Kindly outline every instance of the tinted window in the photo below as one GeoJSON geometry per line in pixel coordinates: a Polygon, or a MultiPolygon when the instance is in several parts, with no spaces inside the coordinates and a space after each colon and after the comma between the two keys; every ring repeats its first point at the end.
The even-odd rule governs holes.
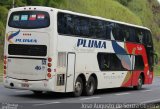
{"type": "Polygon", "coordinates": [[[92,38],[99,39],[107,39],[111,40],[111,34],[112,32],[114,40],[114,39],[118,41],[124,41],[138,43],[148,43],[146,44],[152,43],[152,41],[150,33],[144,29],[137,28],[130,26],[125,25],[112,22],[97,19],[85,17],[64,13],[58,13],[58,33],[61,34],[66,34],[78,37],[92,38]]]}
{"type": "Polygon", "coordinates": [[[15,44],[10,44],[8,47],[8,51],[9,55],[18,55],[33,56],[46,56],[47,54],[47,46],[43,45],[29,45],[15,44]]]}
{"type": "Polygon", "coordinates": [[[66,34],[76,36],[78,37],[79,36],[87,38],[93,38],[106,39],[110,39],[110,35],[111,29],[109,28],[109,24],[105,21],[89,18],[75,15],[74,15],[62,13],[58,13],[58,33],[61,34],[66,34]]]}
{"type": "Polygon", "coordinates": [[[88,37],[90,36],[89,20],[89,19],[84,17],[80,17],[76,16],[74,19],[74,27],[75,31],[74,29],[75,35],[81,36],[88,37]]]}
{"type": "Polygon", "coordinates": [[[49,26],[50,25],[50,21],[49,14],[47,12],[39,11],[20,11],[16,12],[13,12],[10,17],[9,20],[8,26],[16,28],[29,29],[44,28],[49,26]]]}
{"type": "Polygon", "coordinates": [[[124,37],[124,41],[131,42],[136,42],[135,33],[134,29],[128,26],[122,26],[122,31],[124,32],[122,32],[124,37]]]}
{"type": "Polygon", "coordinates": [[[118,54],[106,53],[98,53],[97,57],[100,70],[103,71],[123,71],[132,70],[132,68],[131,63],[127,63],[126,59],[128,58],[129,59],[131,58],[130,55],[122,55],[118,54]]]}
{"type": "Polygon", "coordinates": [[[152,36],[150,32],[149,31],[145,31],[145,33],[144,44],[148,45],[149,46],[153,46],[152,40],[152,36]]]}
{"type": "Polygon", "coordinates": [[[124,30],[123,26],[118,24],[114,23],[114,26],[112,28],[112,32],[115,40],[120,41],[124,41],[124,30]]]}
{"type": "Polygon", "coordinates": [[[106,39],[110,39],[110,32],[112,31],[110,31],[108,26],[106,25],[108,25],[107,22],[101,20],[91,19],[90,20],[90,27],[89,25],[90,31],[90,36],[94,37],[92,38],[106,39]]]}
{"type": "Polygon", "coordinates": [[[150,31],[145,31],[145,36],[143,41],[145,45],[147,56],[148,61],[149,65],[150,71],[153,71],[154,58],[153,53],[154,50],[153,45],[152,39],[150,31]]]}
{"type": "Polygon", "coordinates": [[[69,34],[69,35],[73,34],[74,36],[74,29],[75,31],[74,27],[74,23],[73,19],[74,21],[74,16],[72,15],[59,13],[58,16],[58,32],[62,34],[69,34]]]}
{"type": "Polygon", "coordinates": [[[144,64],[142,56],[135,56],[135,65],[134,70],[144,70],[144,64]]]}
{"type": "Polygon", "coordinates": [[[139,43],[143,43],[143,41],[145,34],[143,30],[141,29],[136,29],[136,33],[137,41],[135,42],[139,43]]]}

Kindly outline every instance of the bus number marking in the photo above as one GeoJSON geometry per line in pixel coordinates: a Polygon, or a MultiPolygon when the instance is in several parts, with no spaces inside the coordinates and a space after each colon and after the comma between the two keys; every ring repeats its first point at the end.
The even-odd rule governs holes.
{"type": "Polygon", "coordinates": [[[42,69],[41,66],[36,66],[35,69],[37,70],[41,70],[42,69]]]}
{"type": "Polygon", "coordinates": [[[46,60],[42,60],[42,65],[46,65],[46,60]]]}

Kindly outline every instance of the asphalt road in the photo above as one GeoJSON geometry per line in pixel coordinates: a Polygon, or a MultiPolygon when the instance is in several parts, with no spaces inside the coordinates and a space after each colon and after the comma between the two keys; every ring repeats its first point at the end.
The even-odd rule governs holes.
{"type": "MultiPolygon", "coordinates": [[[[38,95],[40,96],[35,95],[30,91],[25,90],[9,89],[3,87],[2,83],[0,83],[0,104],[0,109],[49,109],[88,109],[92,108],[97,109],[102,109],[108,108],[110,105],[112,109],[113,108],[114,103],[123,103],[123,107],[125,103],[126,104],[131,103],[141,104],[156,103],[160,103],[160,78],[156,77],[151,85],[144,85],[142,89],[143,90],[134,90],[131,88],[119,88],[100,90],[96,91],[96,93],[92,96],[83,96],[75,98],[76,97],[72,97],[70,93],[65,94],[59,93],[45,93],[42,95],[38,95]],[[105,106],[107,107],[103,107],[104,106],[105,106]]],[[[160,106],[156,105],[152,105],[157,107],[153,108],[159,109],[160,107],[160,106]]]]}

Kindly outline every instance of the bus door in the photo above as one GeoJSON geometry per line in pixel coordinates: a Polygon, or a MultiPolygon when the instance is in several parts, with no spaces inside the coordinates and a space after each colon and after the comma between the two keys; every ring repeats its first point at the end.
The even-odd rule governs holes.
{"type": "Polygon", "coordinates": [[[74,89],[74,83],[75,69],[75,59],[76,55],[73,53],[68,53],[68,57],[67,68],[66,83],[66,92],[72,92],[74,89]]]}

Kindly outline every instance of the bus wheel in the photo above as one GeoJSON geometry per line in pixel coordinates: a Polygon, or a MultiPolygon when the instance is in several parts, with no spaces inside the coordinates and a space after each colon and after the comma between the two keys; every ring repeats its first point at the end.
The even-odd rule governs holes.
{"type": "Polygon", "coordinates": [[[89,96],[93,95],[94,92],[96,88],[96,83],[94,77],[91,76],[88,80],[87,84],[85,88],[84,92],[85,90],[84,94],[85,92],[85,95],[89,96]]]}
{"type": "Polygon", "coordinates": [[[138,85],[133,87],[134,89],[139,90],[142,88],[143,83],[143,79],[142,75],[140,75],[138,81],[138,85]]]}
{"type": "Polygon", "coordinates": [[[31,91],[36,95],[41,95],[43,92],[44,91],[31,91]]]}
{"type": "Polygon", "coordinates": [[[83,82],[81,77],[78,77],[75,83],[75,88],[73,94],[76,98],[77,97],[81,96],[83,88],[83,82]]]}

